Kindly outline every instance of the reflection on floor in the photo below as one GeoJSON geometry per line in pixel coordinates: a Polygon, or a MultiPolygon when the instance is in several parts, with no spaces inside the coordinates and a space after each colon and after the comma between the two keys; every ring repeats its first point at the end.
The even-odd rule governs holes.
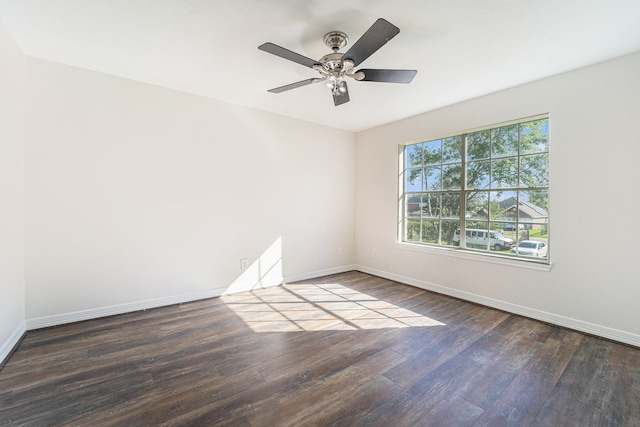
{"type": "Polygon", "coordinates": [[[255,332],[342,330],[373,329],[439,326],[444,324],[433,319],[338,284],[290,284],[234,295],[229,295],[221,297],[227,306],[232,310],[255,332]]]}

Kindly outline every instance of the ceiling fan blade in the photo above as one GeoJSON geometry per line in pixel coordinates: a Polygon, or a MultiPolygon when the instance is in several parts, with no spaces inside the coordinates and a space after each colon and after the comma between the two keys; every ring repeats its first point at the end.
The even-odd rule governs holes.
{"type": "Polygon", "coordinates": [[[294,52],[277,45],[268,42],[261,45],[257,48],[266,52],[297,63],[310,68],[317,64],[317,61],[294,52]]]}
{"type": "Polygon", "coordinates": [[[335,107],[341,105],[350,101],[348,89],[346,82],[343,82],[343,86],[345,90],[345,92],[344,92],[339,95],[333,95],[334,103],[335,107]]]}
{"type": "Polygon", "coordinates": [[[279,87],[268,90],[268,92],[273,93],[279,93],[300,87],[315,83],[322,80],[323,79],[315,78],[305,80],[294,83],[279,87]]]}
{"type": "Polygon", "coordinates": [[[356,66],[365,60],[400,32],[399,28],[390,23],[383,18],[379,18],[343,56],[343,59],[351,59],[356,66]]]}
{"type": "Polygon", "coordinates": [[[417,70],[403,70],[381,69],[361,69],[356,72],[363,72],[365,77],[360,80],[363,81],[386,82],[392,83],[410,83],[413,79],[417,72],[417,70]]]}

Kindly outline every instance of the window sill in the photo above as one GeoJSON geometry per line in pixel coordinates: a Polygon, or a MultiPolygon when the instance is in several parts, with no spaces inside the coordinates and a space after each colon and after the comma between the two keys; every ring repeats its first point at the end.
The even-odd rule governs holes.
{"type": "Polygon", "coordinates": [[[503,265],[542,271],[550,271],[552,267],[552,263],[546,263],[521,259],[516,259],[489,253],[481,253],[469,250],[415,244],[404,242],[396,242],[397,247],[404,250],[435,254],[445,256],[449,256],[476,261],[485,262],[503,265]]]}

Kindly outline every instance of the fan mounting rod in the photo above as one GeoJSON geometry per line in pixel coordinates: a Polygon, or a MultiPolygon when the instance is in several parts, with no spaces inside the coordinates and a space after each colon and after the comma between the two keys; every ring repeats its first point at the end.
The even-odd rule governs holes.
{"type": "Polygon", "coordinates": [[[348,42],[348,37],[345,33],[337,31],[333,31],[328,33],[324,37],[324,43],[336,53],[340,48],[345,47],[348,42]]]}

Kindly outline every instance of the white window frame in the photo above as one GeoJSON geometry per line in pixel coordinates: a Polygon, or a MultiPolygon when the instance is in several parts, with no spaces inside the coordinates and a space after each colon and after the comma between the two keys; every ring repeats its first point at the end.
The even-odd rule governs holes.
{"type": "MultiPolygon", "coordinates": [[[[541,270],[551,270],[551,260],[550,237],[551,233],[549,208],[547,211],[547,246],[548,252],[545,258],[526,257],[502,253],[496,253],[490,250],[478,250],[466,247],[466,233],[460,233],[460,243],[458,247],[433,243],[411,241],[405,240],[408,220],[413,220],[406,211],[408,205],[405,173],[409,168],[407,167],[406,150],[408,146],[454,137],[462,137],[461,167],[462,171],[460,195],[460,229],[464,229],[466,224],[474,221],[465,219],[465,202],[467,195],[475,190],[468,188],[465,176],[468,162],[467,155],[467,135],[482,131],[512,126],[539,120],[549,120],[549,113],[533,116],[491,125],[415,142],[403,143],[398,146],[399,171],[398,202],[398,228],[397,241],[400,248],[409,250],[448,255],[465,258],[478,259],[501,264],[521,266],[541,270]]],[[[522,187],[517,184],[512,188],[499,189],[505,191],[533,191],[540,190],[549,192],[550,161],[547,170],[547,185],[535,187],[522,187]]],[[[424,189],[420,192],[413,192],[410,194],[444,194],[447,190],[431,191],[424,189]]],[[[528,155],[520,151],[519,146],[517,155],[518,161],[528,155]]],[[[516,220],[515,227],[516,235],[519,235],[519,220],[516,220]]],[[[550,131],[547,143],[547,156],[550,152],[550,131]]],[[[489,193],[497,190],[489,188],[481,191],[489,193]]],[[[490,223],[491,219],[487,217],[486,223],[490,223]]],[[[442,215],[438,218],[442,222],[442,215]]],[[[489,156],[489,161],[493,160],[489,156]]],[[[422,224],[420,228],[422,234],[422,224]]],[[[514,246],[518,244],[516,240],[514,246]]]]}

